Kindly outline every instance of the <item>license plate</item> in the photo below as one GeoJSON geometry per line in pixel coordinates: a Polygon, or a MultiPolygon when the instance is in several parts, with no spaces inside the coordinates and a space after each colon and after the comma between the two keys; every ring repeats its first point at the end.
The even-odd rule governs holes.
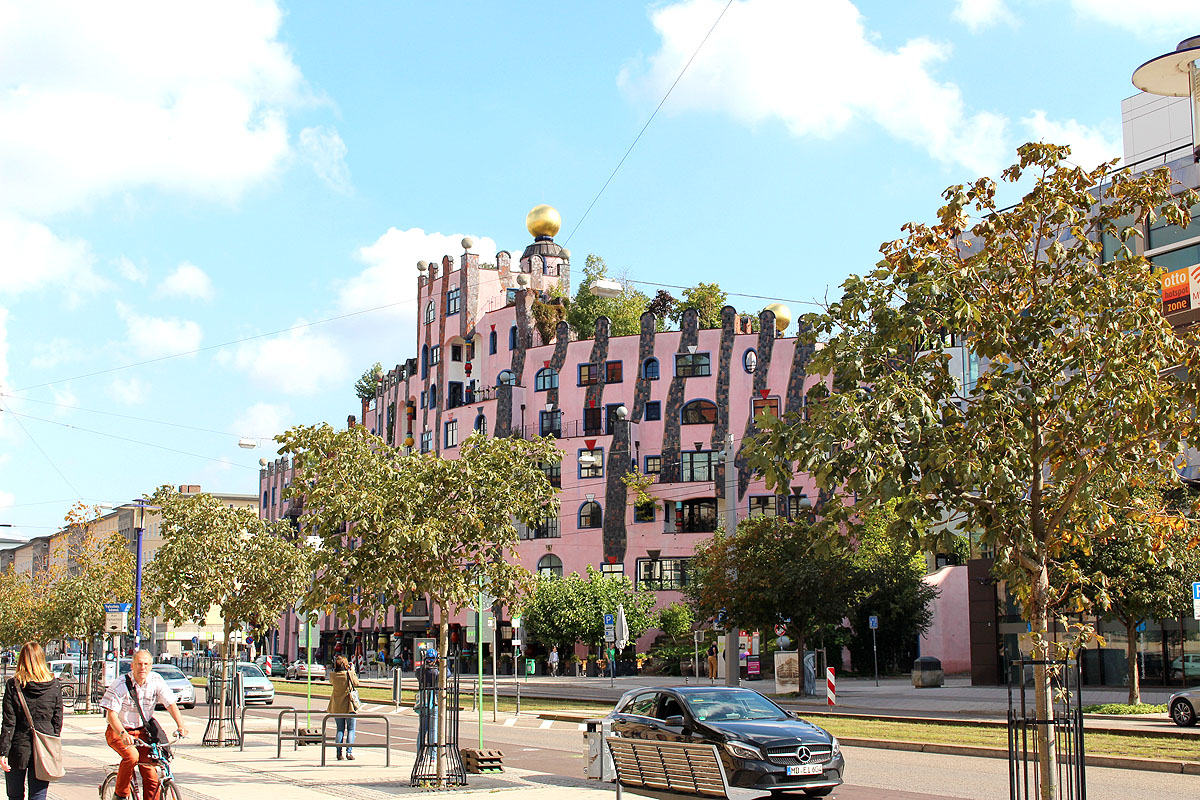
{"type": "Polygon", "coordinates": [[[823,765],[819,764],[802,764],[800,765],[793,765],[787,766],[787,776],[793,776],[817,775],[823,773],[823,765]]]}

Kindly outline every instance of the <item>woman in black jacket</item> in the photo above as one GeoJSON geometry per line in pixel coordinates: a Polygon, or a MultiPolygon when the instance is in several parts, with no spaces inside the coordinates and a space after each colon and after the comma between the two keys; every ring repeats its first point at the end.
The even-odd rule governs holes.
{"type": "Polygon", "coordinates": [[[42,647],[36,642],[28,642],[22,647],[13,677],[7,682],[2,703],[2,726],[0,730],[0,767],[5,773],[8,800],[25,800],[25,787],[28,782],[29,800],[47,800],[48,783],[36,777],[32,756],[33,736],[17,696],[18,691],[23,693],[35,726],[40,731],[60,736],[63,723],[63,702],[60,682],[54,678],[47,665],[42,647]]]}

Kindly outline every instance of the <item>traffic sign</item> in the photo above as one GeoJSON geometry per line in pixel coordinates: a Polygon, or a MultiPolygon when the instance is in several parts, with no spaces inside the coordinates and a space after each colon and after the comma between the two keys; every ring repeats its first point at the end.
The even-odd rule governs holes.
{"type": "Polygon", "coordinates": [[[519,615],[514,615],[512,618],[512,625],[514,628],[518,628],[522,627],[522,617],[519,615]]]}
{"type": "Polygon", "coordinates": [[[104,603],[103,606],[106,613],[115,612],[128,612],[132,606],[130,603],[104,603]]]}
{"type": "Polygon", "coordinates": [[[1192,584],[1193,596],[1193,603],[1194,619],[1200,620],[1200,582],[1195,582],[1192,584]]]}
{"type": "MultiPolygon", "coordinates": [[[[604,629],[605,627],[604,637],[606,642],[616,642],[615,628],[615,624],[605,624],[604,629]]],[[[605,616],[611,616],[610,614],[605,616]]]]}
{"type": "Polygon", "coordinates": [[[774,631],[777,636],[782,636],[786,634],[786,626],[781,623],[774,626],[774,631]]]}
{"type": "Polygon", "coordinates": [[[611,613],[604,613],[604,625],[606,626],[615,625],[615,615],[611,613]]]}
{"type": "Polygon", "coordinates": [[[871,615],[869,618],[869,628],[874,630],[879,628],[879,618],[875,615],[871,615]]]}
{"type": "Polygon", "coordinates": [[[128,616],[128,612],[123,610],[113,611],[106,610],[105,617],[105,631],[108,633],[123,633],[127,632],[128,626],[127,620],[128,616]]]}

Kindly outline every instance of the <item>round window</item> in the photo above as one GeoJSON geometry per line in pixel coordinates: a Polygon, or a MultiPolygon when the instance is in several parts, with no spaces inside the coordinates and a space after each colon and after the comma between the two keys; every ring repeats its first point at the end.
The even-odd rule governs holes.
{"type": "Polygon", "coordinates": [[[743,365],[746,373],[754,374],[757,366],[757,352],[752,348],[746,350],[743,356],[743,365]]]}

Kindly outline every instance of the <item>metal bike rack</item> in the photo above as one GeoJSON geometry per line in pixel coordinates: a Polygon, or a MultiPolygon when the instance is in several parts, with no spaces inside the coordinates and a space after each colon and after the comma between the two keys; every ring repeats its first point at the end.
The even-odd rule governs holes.
{"type": "Polygon", "coordinates": [[[390,767],[390,719],[387,715],[376,714],[328,713],[322,716],[321,737],[321,766],[326,766],[326,749],[331,747],[338,749],[351,747],[356,748],[385,748],[385,767],[390,767]],[[352,719],[359,720],[374,719],[383,721],[385,725],[385,740],[383,744],[362,744],[330,741],[327,736],[328,721],[335,719],[352,719]]]}
{"type": "Polygon", "coordinates": [[[304,738],[301,734],[298,722],[298,716],[300,709],[287,708],[279,711],[277,718],[277,727],[276,731],[277,741],[277,750],[276,759],[281,757],[282,742],[286,741],[293,741],[293,751],[298,750],[299,742],[304,738]],[[283,721],[285,716],[291,714],[293,721],[292,731],[290,734],[283,732],[283,721]]]}

